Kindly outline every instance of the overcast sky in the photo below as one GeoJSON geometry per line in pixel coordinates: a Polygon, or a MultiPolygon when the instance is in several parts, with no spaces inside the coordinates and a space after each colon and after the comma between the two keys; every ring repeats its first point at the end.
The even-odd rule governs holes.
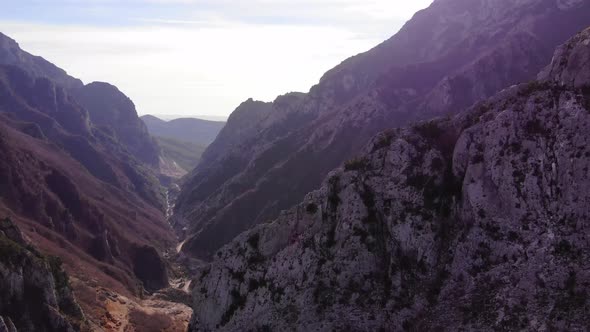
{"type": "Polygon", "coordinates": [[[23,49],[47,59],[85,82],[106,81],[117,86],[134,101],[140,114],[209,115],[227,115],[243,101],[251,97],[258,100],[271,101],[277,96],[292,91],[306,92],[318,82],[322,74],[348,57],[367,50],[394,34],[415,12],[428,6],[433,0],[397,1],[393,0],[177,0],[0,0],[0,30],[18,41],[23,49]]]}

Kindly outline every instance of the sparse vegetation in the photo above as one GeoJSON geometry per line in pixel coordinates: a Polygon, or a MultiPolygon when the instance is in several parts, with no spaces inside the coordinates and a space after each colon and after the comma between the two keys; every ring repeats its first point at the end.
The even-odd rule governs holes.
{"type": "Polygon", "coordinates": [[[345,163],[345,170],[348,171],[364,171],[368,169],[369,167],[369,163],[367,159],[363,157],[358,157],[360,158],[356,158],[352,159],[345,163]]]}
{"type": "Polygon", "coordinates": [[[340,179],[339,176],[333,176],[333,177],[329,179],[329,194],[328,198],[329,206],[332,212],[336,211],[341,201],[339,195],[339,183],[340,179]]]}
{"type": "Polygon", "coordinates": [[[200,145],[193,143],[175,140],[176,139],[161,137],[157,137],[157,141],[162,150],[164,156],[174,161],[182,168],[187,171],[190,171],[197,166],[202,155],[206,148],[206,146],[200,145]]]}
{"type": "Polygon", "coordinates": [[[233,316],[235,312],[241,309],[245,306],[247,300],[246,296],[242,296],[238,289],[232,289],[230,293],[232,300],[231,304],[226,311],[222,316],[220,324],[223,326],[227,324],[233,316]]]}
{"type": "Polygon", "coordinates": [[[389,131],[381,133],[373,148],[373,152],[374,152],[381,149],[387,148],[390,146],[394,136],[393,132],[389,131]]]}
{"type": "Polygon", "coordinates": [[[247,241],[248,244],[254,249],[258,249],[258,248],[260,237],[259,233],[255,233],[251,235],[250,236],[247,241]]]}
{"type": "Polygon", "coordinates": [[[313,215],[313,214],[317,213],[318,209],[317,205],[314,203],[308,203],[306,207],[306,212],[313,215]]]}

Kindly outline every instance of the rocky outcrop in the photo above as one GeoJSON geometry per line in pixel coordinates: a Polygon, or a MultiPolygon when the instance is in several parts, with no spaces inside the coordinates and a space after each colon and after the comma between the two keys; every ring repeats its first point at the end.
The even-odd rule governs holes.
{"type": "Polygon", "coordinates": [[[85,318],[72,293],[67,275],[62,268],[60,258],[43,256],[26,241],[14,223],[9,218],[0,220],[0,282],[0,331],[14,332],[41,331],[79,331],[86,328],[85,318]]]}
{"type": "Polygon", "coordinates": [[[588,50],[590,47],[590,30],[586,30],[576,36],[575,39],[559,47],[550,65],[538,75],[538,79],[552,81],[562,85],[572,86],[576,88],[586,88],[590,79],[590,61],[588,58],[588,50]]]}
{"type": "MultiPolygon", "coordinates": [[[[587,13],[590,9],[590,1],[565,2],[552,0],[502,1],[475,0],[440,0],[415,15],[395,36],[368,52],[352,57],[328,72],[308,94],[292,94],[280,97],[266,110],[253,116],[255,125],[235,136],[227,128],[241,127],[239,122],[231,116],[225,129],[204,154],[202,161],[185,183],[176,208],[175,221],[181,234],[189,237],[182,251],[207,259],[219,248],[241,232],[255,225],[275,218],[281,210],[287,209],[305,197],[306,193],[318,187],[328,172],[359,152],[374,135],[380,131],[437,115],[459,112],[477,101],[490,96],[508,86],[532,79],[550,60],[555,47],[590,23],[587,13]]],[[[240,112],[241,119],[251,112],[240,112]]]]}
{"type": "Polygon", "coordinates": [[[590,185],[589,177],[590,105],[589,81],[553,79],[567,77],[567,71],[582,73],[588,71],[588,62],[569,62],[590,58],[586,30],[560,49],[575,50],[576,57],[560,50],[552,62],[564,64],[543,80],[514,86],[454,117],[438,119],[384,132],[373,138],[360,155],[329,174],[319,190],[307,194],[303,202],[284,212],[273,223],[259,225],[241,235],[217,252],[212,263],[202,268],[195,280],[192,331],[285,330],[333,331],[471,330],[486,331],[509,330],[584,330],[590,323],[588,318],[590,282],[588,248],[590,185]]]}
{"type": "Polygon", "coordinates": [[[98,82],[94,82],[73,91],[77,101],[88,111],[91,120],[96,126],[111,129],[115,139],[121,143],[129,152],[139,160],[149,165],[156,167],[159,165],[159,148],[156,142],[149,134],[146,126],[139,118],[133,102],[114,86],[107,83],[98,82]]]}
{"type": "Polygon", "coordinates": [[[141,280],[146,290],[150,291],[154,291],[162,289],[168,286],[169,282],[167,273],[167,269],[162,258],[156,250],[156,249],[150,246],[145,246],[136,249],[133,262],[135,275],[141,280]]]}

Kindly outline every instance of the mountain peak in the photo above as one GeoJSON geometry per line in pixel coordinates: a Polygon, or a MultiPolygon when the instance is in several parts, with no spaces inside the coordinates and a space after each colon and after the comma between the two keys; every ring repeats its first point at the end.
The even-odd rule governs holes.
{"type": "Polygon", "coordinates": [[[22,50],[17,42],[13,39],[4,34],[0,33],[0,63],[5,64],[18,66],[24,69],[30,74],[35,77],[45,77],[49,78],[65,88],[77,88],[83,85],[82,81],[68,75],[66,71],[58,67],[41,57],[32,55],[29,53],[22,50]]]}
{"type": "Polygon", "coordinates": [[[574,86],[572,87],[579,88],[590,84],[590,61],[587,60],[590,58],[590,28],[587,28],[558,48],[555,53],[550,65],[543,70],[539,75],[539,80],[553,81],[563,85],[574,86]]]}

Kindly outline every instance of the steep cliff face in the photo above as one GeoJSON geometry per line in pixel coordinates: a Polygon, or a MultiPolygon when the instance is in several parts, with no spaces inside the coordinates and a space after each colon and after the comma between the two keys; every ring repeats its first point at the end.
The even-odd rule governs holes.
{"type": "Polygon", "coordinates": [[[158,208],[163,208],[163,196],[159,190],[159,186],[152,172],[130,155],[126,147],[114,138],[109,131],[95,125],[91,120],[87,110],[79,105],[75,99],[66,90],[49,79],[31,76],[26,71],[19,67],[4,65],[0,65],[0,111],[18,122],[22,122],[38,129],[39,138],[55,143],[79,162],[95,177],[120,189],[134,192],[158,208]]]}
{"type": "MultiPolygon", "coordinates": [[[[115,87],[109,84],[97,82],[85,85],[80,80],[68,75],[65,71],[39,56],[35,56],[23,51],[15,41],[0,33],[0,64],[17,67],[26,73],[24,80],[27,80],[26,76],[35,78],[34,86],[24,82],[25,88],[32,89],[30,93],[36,98],[46,98],[39,101],[39,105],[52,105],[55,111],[63,112],[64,106],[56,104],[64,98],[69,99],[69,104],[78,104],[82,106],[70,105],[69,108],[83,109],[85,119],[90,118],[95,126],[99,127],[105,134],[109,135],[111,140],[115,140],[131,154],[140,161],[156,169],[159,165],[159,148],[156,142],[149,135],[145,126],[138,116],[132,101],[115,87]],[[56,92],[47,92],[48,88],[56,92]],[[57,98],[53,95],[58,92],[57,98]],[[57,99],[52,101],[47,98],[57,99]]],[[[71,116],[78,120],[77,114],[70,112],[61,120],[70,121],[71,116]]],[[[81,127],[77,124],[73,124],[69,129],[81,127]]]]}
{"type": "Polygon", "coordinates": [[[159,159],[160,151],[156,142],[149,134],[146,126],[139,118],[133,102],[114,86],[107,83],[94,82],[75,90],[74,93],[76,100],[88,111],[91,121],[97,126],[109,128],[113,131],[115,139],[128,149],[131,154],[141,161],[156,168],[159,164],[159,159]]]}
{"type": "MultiPolygon", "coordinates": [[[[119,189],[101,181],[87,172],[83,166],[52,142],[42,138],[31,137],[27,132],[31,128],[37,128],[34,124],[18,122],[0,116],[0,151],[3,157],[0,161],[0,207],[6,209],[19,224],[32,225],[22,229],[39,243],[40,249],[62,257],[69,257],[70,267],[81,272],[90,268],[101,271],[93,277],[106,280],[116,279],[117,287],[139,295],[142,281],[146,289],[153,290],[152,276],[137,273],[133,267],[141,262],[141,257],[134,253],[144,251],[143,246],[154,246],[162,250],[173,245],[174,240],[171,230],[165,221],[162,213],[132,192],[119,189]]],[[[167,284],[166,267],[160,262],[149,267],[153,274],[161,277],[158,284],[160,288],[167,284]]]]}
{"type": "Polygon", "coordinates": [[[85,318],[72,293],[67,275],[62,268],[60,259],[55,257],[47,257],[42,255],[26,241],[17,226],[9,218],[0,219],[0,331],[14,332],[41,331],[69,332],[87,330],[88,326],[85,322],[85,318]]]}
{"type": "MultiPolygon", "coordinates": [[[[216,140],[230,143],[213,143],[205,153],[201,163],[185,183],[177,205],[176,224],[188,237],[183,251],[208,259],[220,247],[242,231],[276,217],[280,211],[290,207],[319,185],[328,172],[356,154],[379,131],[436,115],[458,112],[477,101],[490,96],[507,86],[532,79],[549,61],[555,47],[590,23],[587,13],[590,8],[590,1],[528,0],[524,1],[440,0],[415,15],[394,37],[366,53],[351,58],[327,73],[308,94],[292,94],[280,97],[261,113],[256,107],[255,125],[233,137],[229,131],[216,140]]],[[[226,127],[240,127],[237,119],[230,118],[226,127]]]]}
{"type": "Polygon", "coordinates": [[[320,189],[307,195],[302,203],[283,213],[272,223],[260,225],[242,234],[215,254],[215,260],[203,268],[195,279],[192,331],[285,330],[375,330],[390,331],[413,330],[584,330],[590,323],[588,316],[590,283],[588,260],[589,202],[590,80],[584,78],[590,67],[590,56],[590,32],[589,28],[561,47],[539,81],[514,86],[454,117],[423,122],[407,128],[389,130],[374,137],[360,156],[347,162],[343,167],[330,173],[320,189]]]}

